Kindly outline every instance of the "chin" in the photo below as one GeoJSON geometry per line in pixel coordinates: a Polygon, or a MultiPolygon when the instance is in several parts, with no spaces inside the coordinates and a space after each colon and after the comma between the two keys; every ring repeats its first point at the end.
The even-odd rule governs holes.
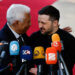
{"type": "Polygon", "coordinates": [[[45,33],[46,32],[42,32],[40,33],[44,35],[45,33]]]}
{"type": "Polygon", "coordinates": [[[26,32],[21,32],[18,34],[24,34],[26,32]]]}

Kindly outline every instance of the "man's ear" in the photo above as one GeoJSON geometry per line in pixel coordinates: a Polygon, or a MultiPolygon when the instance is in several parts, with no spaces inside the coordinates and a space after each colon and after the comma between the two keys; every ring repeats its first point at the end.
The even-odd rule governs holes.
{"type": "Polygon", "coordinates": [[[17,19],[13,24],[14,27],[18,27],[16,26],[19,25],[19,21],[17,19]]]}
{"type": "Polygon", "coordinates": [[[53,26],[56,27],[58,26],[58,20],[54,20],[56,21],[53,21],[53,26]]]}

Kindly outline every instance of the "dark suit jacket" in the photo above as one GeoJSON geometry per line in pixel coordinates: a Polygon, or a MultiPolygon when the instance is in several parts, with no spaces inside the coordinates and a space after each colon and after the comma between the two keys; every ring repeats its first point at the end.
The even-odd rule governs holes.
{"type": "MultiPolygon", "coordinates": [[[[15,40],[18,40],[16,38],[7,25],[6,23],[5,25],[1,31],[0,32],[0,41],[4,40],[8,42],[15,40]]],[[[22,34],[22,36],[26,43],[28,44],[28,36],[26,34],[22,34]]]]}
{"type": "MultiPolygon", "coordinates": [[[[0,32],[0,41],[6,41],[10,43],[11,41],[16,40],[18,40],[16,38],[7,25],[7,23],[0,32]]],[[[3,61],[1,67],[0,65],[0,69],[2,67],[4,67],[8,65],[8,63],[12,62],[13,58],[13,57],[10,56],[9,52],[9,48],[8,48],[4,51],[6,51],[6,55],[3,61]]],[[[28,45],[28,36],[26,34],[22,34],[22,36],[26,44],[28,45]]],[[[14,74],[13,73],[8,71],[4,71],[2,74],[3,75],[16,75],[14,74]]],[[[20,62],[18,60],[19,64],[20,66],[20,62]]],[[[1,75],[1,74],[0,74],[0,75],[1,75]]]]}

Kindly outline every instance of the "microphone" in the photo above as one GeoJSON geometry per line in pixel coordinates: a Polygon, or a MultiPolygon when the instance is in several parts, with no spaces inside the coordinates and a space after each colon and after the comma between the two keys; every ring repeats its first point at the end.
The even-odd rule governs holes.
{"type": "Polygon", "coordinates": [[[36,47],[34,49],[33,58],[35,61],[35,62],[37,65],[38,70],[37,71],[37,75],[42,75],[43,73],[42,69],[43,71],[43,65],[45,61],[45,55],[44,48],[41,46],[36,47]]]}
{"type": "Polygon", "coordinates": [[[45,56],[47,57],[45,57],[46,61],[46,65],[47,63],[50,67],[49,66],[50,70],[49,73],[50,75],[54,75],[53,69],[53,65],[56,64],[57,64],[57,52],[55,48],[56,47],[48,47],[46,50],[45,56]]]}
{"type": "Polygon", "coordinates": [[[46,64],[50,64],[48,65],[52,64],[56,64],[57,62],[57,53],[55,48],[53,47],[48,47],[46,50],[46,64]]]}
{"type": "Polygon", "coordinates": [[[56,33],[52,35],[52,45],[51,46],[56,48],[57,52],[58,65],[59,67],[58,74],[62,75],[63,73],[61,67],[61,63],[62,63],[60,58],[60,54],[62,49],[62,45],[60,41],[60,36],[56,33]]]}
{"type": "MultiPolygon", "coordinates": [[[[1,41],[0,44],[0,66],[3,68],[0,69],[0,73],[2,73],[6,70],[10,69],[11,72],[13,68],[12,69],[13,65],[10,63],[9,62],[8,66],[4,67],[2,67],[2,65],[5,61],[3,60],[8,56],[6,55],[8,51],[6,50],[8,50],[8,46],[9,46],[8,42],[4,41],[1,41]]],[[[3,66],[5,66],[4,64],[3,66]]]]}
{"type": "Polygon", "coordinates": [[[18,41],[11,41],[9,45],[9,49],[10,57],[11,57],[14,68],[13,71],[14,69],[14,73],[15,75],[20,65],[20,61],[19,54],[20,49],[19,46],[20,48],[18,41]]]}
{"type": "Polygon", "coordinates": [[[65,72],[64,71],[61,67],[61,64],[65,65],[64,64],[61,59],[60,56],[62,48],[63,50],[63,45],[60,40],[60,36],[56,33],[52,35],[52,45],[51,46],[56,48],[57,52],[58,64],[59,67],[58,74],[63,75],[64,74],[65,75],[65,73],[67,69],[66,67],[65,72]]]}
{"type": "Polygon", "coordinates": [[[19,45],[18,41],[11,41],[9,47],[9,51],[11,56],[19,55],[19,45]]]}
{"type": "Polygon", "coordinates": [[[24,75],[28,75],[28,63],[31,62],[32,58],[32,50],[30,46],[23,46],[21,47],[20,56],[21,60],[23,64],[22,65],[20,69],[16,74],[16,75],[20,75],[23,71],[24,68],[24,75]]]}
{"type": "Polygon", "coordinates": [[[52,35],[52,47],[54,47],[58,50],[57,51],[61,52],[62,48],[62,44],[61,44],[59,35],[55,33],[55,34],[52,35]]]}
{"type": "Polygon", "coordinates": [[[22,46],[21,49],[20,53],[20,57],[22,61],[22,62],[26,62],[32,60],[32,50],[30,46],[22,46]]]}
{"type": "Polygon", "coordinates": [[[2,64],[3,60],[6,55],[6,50],[8,46],[8,43],[5,41],[1,41],[0,44],[0,67],[2,64]]]}

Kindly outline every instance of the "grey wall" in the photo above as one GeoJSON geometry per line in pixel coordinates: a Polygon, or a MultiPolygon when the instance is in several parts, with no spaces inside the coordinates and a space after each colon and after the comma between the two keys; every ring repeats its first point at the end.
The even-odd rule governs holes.
{"type": "Polygon", "coordinates": [[[68,26],[72,27],[72,31],[71,34],[75,36],[75,0],[59,0],[52,5],[54,6],[59,9],[59,10],[61,14],[59,15],[61,15],[59,25],[60,23],[60,28],[62,28],[68,26]]]}

